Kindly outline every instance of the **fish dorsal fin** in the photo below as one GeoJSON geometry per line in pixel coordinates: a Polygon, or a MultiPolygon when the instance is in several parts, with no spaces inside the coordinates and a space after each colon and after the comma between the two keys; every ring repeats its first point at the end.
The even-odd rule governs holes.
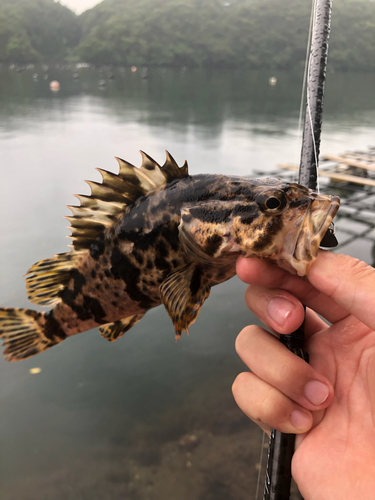
{"type": "Polygon", "coordinates": [[[171,155],[166,151],[166,161],[162,167],[147,154],[141,151],[142,159],[142,166],[138,168],[122,159],[116,158],[119,164],[119,173],[115,174],[101,169],[97,169],[102,176],[102,183],[86,181],[91,189],[91,196],[76,195],[80,202],[80,206],[68,206],[73,215],[65,218],[71,223],[71,237],[75,250],[86,249],[104,232],[113,225],[119,215],[124,213],[128,206],[133,204],[138,198],[151,193],[175,179],[180,179],[188,176],[188,167],[186,161],[183,166],[179,167],[171,155]]]}
{"type": "Polygon", "coordinates": [[[112,342],[121,337],[141,319],[144,315],[144,313],[133,315],[117,321],[100,326],[99,330],[102,336],[108,341],[112,342]]]}
{"type": "Polygon", "coordinates": [[[166,179],[167,184],[168,183],[175,179],[179,179],[183,178],[188,177],[188,165],[185,160],[183,167],[179,167],[173,157],[166,150],[166,160],[164,164],[161,168],[162,172],[166,179]]]}
{"type": "Polygon", "coordinates": [[[28,271],[26,275],[26,285],[28,297],[31,302],[43,306],[54,306],[61,301],[61,294],[72,278],[72,273],[76,267],[81,255],[80,251],[73,253],[66,253],[56,255],[52,258],[40,261],[33,265],[28,271]]]}
{"type": "Polygon", "coordinates": [[[188,332],[188,328],[196,319],[204,302],[208,297],[210,293],[210,287],[207,282],[206,278],[202,275],[199,265],[194,263],[191,263],[179,268],[165,279],[160,287],[160,292],[162,301],[174,325],[177,339],[181,336],[181,332],[185,330],[188,332]]]}

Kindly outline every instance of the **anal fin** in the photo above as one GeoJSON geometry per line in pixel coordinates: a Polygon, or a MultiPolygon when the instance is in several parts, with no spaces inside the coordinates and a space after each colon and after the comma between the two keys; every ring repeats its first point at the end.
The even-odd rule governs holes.
{"type": "Polygon", "coordinates": [[[190,263],[178,269],[164,280],[160,287],[160,292],[162,301],[174,325],[176,333],[176,338],[180,337],[182,331],[188,331],[189,326],[195,321],[199,314],[201,307],[210,294],[210,288],[205,277],[204,277],[198,264],[190,263]]]}
{"type": "Polygon", "coordinates": [[[112,342],[123,336],[127,331],[131,328],[143,317],[145,313],[141,313],[139,314],[133,315],[117,321],[100,326],[99,330],[102,336],[108,341],[112,342]]]}

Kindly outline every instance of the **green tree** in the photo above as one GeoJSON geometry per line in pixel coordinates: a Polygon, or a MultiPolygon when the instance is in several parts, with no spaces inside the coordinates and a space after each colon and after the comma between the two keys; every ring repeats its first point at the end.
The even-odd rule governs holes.
{"type": "MultiPolygon", "coordinates": [[[[75,52],[89,62],[104,64],[134,64],[242,67],[264,68],[291,68],[300,66],[304,63],[311,6],[311,0],[289,0],[282,3],[278,0],[137,0],[104,0],[101,4],[81,15],[82,29],[82,39],[75,52]]],[[[339,69],[375,69],[374,47],[375,39],[375,3],[369,0],[337,0],[334,5],[333,25],[330,53],[330,64],[339,69]]]]}
{"type": "MultiPolygon", "coordinates": [[[[58,60],[70,57],[97,64],[175,66],[233,67],[283,69],[300,68],[304,63],[311,6],[311,0],[207,0],[105,0],[93,8],[78,16],[55,0],[0,0],[0,61],[25,62],[40,60],[47,61],[58,60]]],[[[375,71],[375,2],[371,0],[336,0],[333,7],[332,30],[329,54],[329,63],[334,69],[375,71]]]]}
{"type": "Polygon", "coordinates": [[[8,60],[24,63],[37,59],[38,55],[31,45],[29,37],[25,31],[19,31],[19,32],[10,36],[7,41],[5,54],[8,60]]]}
{"type": "Polygon", "coordinates": [[[64,58],[69,50],[73,49],[79,42],[81,37],[81,30],[79,18],[72,11],[53,0],[2,0],[0,7],[0,60],[4,61],[25,63],[41,60],[45,61],[64,58]]]}

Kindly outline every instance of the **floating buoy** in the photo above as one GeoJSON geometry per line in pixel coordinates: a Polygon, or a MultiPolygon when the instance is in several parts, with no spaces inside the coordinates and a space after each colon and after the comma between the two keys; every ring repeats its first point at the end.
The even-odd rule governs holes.
{"type": "Polygon", "coordinates": [[[37,367],[29,369],[29,373],[33,375],[41,373],[42,369],[40,367],[37,367]]]}
{"type": "Polygon", "coordinates": [[[55,81],[51,81],[49,85],[51,91],[56,92],[58,92],[60,89],[60,84],[59,82],[54,80],[55,81]]]}
{"type": "Polygon", "coordinates": [[[135,66],[131,66],[131,70],[134,74],[137,70],[137,67],[135,66]]]}
{"type": "Polygon", "coordinates": [[[269,80],[269,85],[274,86],[275,86],[277,82],[277,78],[275,77],[270,77],[269,80]]]}

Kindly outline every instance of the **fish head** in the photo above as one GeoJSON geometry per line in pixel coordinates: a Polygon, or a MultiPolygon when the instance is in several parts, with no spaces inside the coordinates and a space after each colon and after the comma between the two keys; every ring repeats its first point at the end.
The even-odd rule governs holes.
{"type": "Polygon", "coordinates": [[[297,184],[278,181],[275,185],[259,186],[254,197],[259,213],[258,218],[249,224],[239,218],[233,221],[235,233],[238,241],[241,241],[241,253],[246,256],[265,258],[275,261],[279,266],[294,274],[305,276],[308,272],[312,264],[317,257],[320,244],[338,210],[340,202],[338,196],[321,195],[311,190],[297,184]]]}
{"type": "Polygon", "coordinates": [[[305,276],[318,254],[319,246],[339,207],[340,202],[338,196],[321,195],[296,183],[287,183],[279,179],[268,179],[253,181],[243,178],[240,196],[212,200],[201,205],[183,208],[180,226],[180,238],[191,257],[203,261],[211,259],[224,260],[235,255],[242,255],[248,257],[268,258],[293,274],[305,276]]]}

